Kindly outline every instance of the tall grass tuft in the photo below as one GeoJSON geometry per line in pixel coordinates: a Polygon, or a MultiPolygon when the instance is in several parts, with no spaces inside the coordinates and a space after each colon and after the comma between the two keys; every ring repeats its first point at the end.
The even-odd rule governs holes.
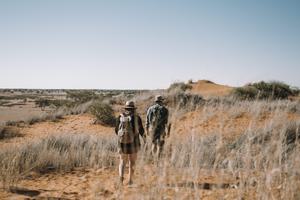
{"type": "Polygon", "coordinates": [[[76,167],[110,167],[116,165],[116,140],[112,138],[102,137],[95,137],[82,134],[78,135],[65,134],[58,136],[50,136],[43,139],[36,140],[24,145],[7,149],[0,149],[0,177],[1,181],[5,187],[11,186],[26,176],[29,172],[34,171],[42,173],[46,173],[50,170],[61,171],[69,171],[76,167]]]}

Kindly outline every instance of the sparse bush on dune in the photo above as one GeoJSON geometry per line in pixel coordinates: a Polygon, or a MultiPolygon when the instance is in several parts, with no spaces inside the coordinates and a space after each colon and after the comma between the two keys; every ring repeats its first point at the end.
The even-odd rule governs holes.
{"type": "Polygon", "coordinates": [[[116,122],[115,120],[116,120],[114,115],[114,111],[112,107],[109,104],[101,102],[95,102],[91,105],[90,110],[90,112],[97,118],[96,123],[100,123],[101,124],[110,126],[114,126],[116,122]]]}
{"type": "Polygon", "coordinates": [[[193,79],[189,79],[187,83],[189,84],[193,84],[194,83],[193,79]]]}
{"type": "Polygon", "coordinates": [[[168,105],[169,106],[178,109],[193,110],[196,108],[201,106],[204,105],[205,100],[204,100],[202,96],[195,94],[186,93],[182,92],[178,92],[176,93],[172,93],[166,96],[166,102],[168,105]]]}
{"type": "Polygon", "coordinates": [[[215,84],[213,81],[207,80],[202,80],[206,83],[215,84]]]}
{"type": "Polygon", "coordinates": [[[258,94],[258,90],[255,88],[250,86],[246,86],[244,87],[240,87],[233,90],[233,95],[242,100],[252,100],[256,98],[258,94]]]}
{"type": "Polygon", "coordinates": [[[192,89],[192,86],[188,84],[186,84],[183,82],[176,82],[172,84],[171,84],[169,88],[168,87],[168,92],[182,92],[192,89]]]}
{"type": "Polygon", "coordinates": [[[280,82],[272,81],[274,82],[266,82],[262,81],[255,83],[249,84],[243,87],[239,87],[234,89],[233,91],[233,95],[238,98],[243,100],[248,99],[246,100],[261,99],[266,99],[273,100],[282,99],[286,99],[290,96],[293,96],[297,94],[297,90],[293,89],[288,85],[284,83],[280,82]]]}

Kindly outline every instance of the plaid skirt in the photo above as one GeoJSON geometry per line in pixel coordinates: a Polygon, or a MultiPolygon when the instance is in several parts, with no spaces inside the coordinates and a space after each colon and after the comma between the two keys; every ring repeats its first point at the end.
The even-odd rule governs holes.
{"type": "Polygon", "coordinates": [[[118,142],[118,152],[121,154],[130,154],[137,153],[140,149],[141,145],[140,143],[139,136],[135,136],[134,141],[133,143],[126,144],[118,142]]]}

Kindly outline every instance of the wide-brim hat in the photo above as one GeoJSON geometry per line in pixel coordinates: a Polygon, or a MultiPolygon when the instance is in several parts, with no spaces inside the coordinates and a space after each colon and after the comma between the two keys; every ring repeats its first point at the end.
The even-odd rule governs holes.
{"type": "Polygon", "coordinates": [[[125,109],[136,109],[135,105],[133,101],[127,101],[125,104],[125,109]]]}
{"type": "Polygon", "coordinates": [[[155,95],[155,102],[163,102],[165,100],[161,95],[157,95],[156,97],[155,95]]]}

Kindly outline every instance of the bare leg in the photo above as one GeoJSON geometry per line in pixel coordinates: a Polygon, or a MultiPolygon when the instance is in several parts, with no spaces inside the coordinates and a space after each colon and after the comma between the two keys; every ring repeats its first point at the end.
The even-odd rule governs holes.
{"type": "Polygon", "coordinates": [[[134,173],[134,167],[137,157],[137,153],[133,153],[135,154],[130,154],[129,157],[129,182],[130,186],[132,184],[132,180],[134,173]]]}
{"type": "Polygon", "coordinates": [[[162,148],[159,144],[158,147],[157,154],[157,158],[160,158],[162,150],[162,148]]]}
{"type": "Polygon", "coordinates": [[[159,159],[160,158],[163,150],[164,144],[164,142],[166,141],[162,140],[160,142],[159,140],[158,149],[157,155],[159,159]]]}
{"type": "Polygon", "coordinates": [[[157,152],[158,148],[157,150],[157,145],[156,141],[152,143],[152,149],[151,150],[152,156],[156,156],[157,152]]]}
{"type": "Polygon", "coordinates": [[[123,183],[124,177],[124,173],[126,165],[128,159],[128,155],[124,154],[120,154],[120,158],[119,171],[120,182],[123,183]]]}

